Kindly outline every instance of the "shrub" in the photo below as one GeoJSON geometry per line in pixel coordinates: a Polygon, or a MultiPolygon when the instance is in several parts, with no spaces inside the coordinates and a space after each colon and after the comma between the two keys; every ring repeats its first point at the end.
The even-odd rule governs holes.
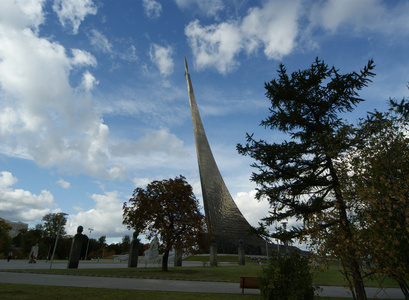
{"type": "Polygon", "coordinates": [[[296,252],[282,256],[278,254],[272,256],[269,260],[267,265],[263,269],[260,278],[260,290],[263,299],[274,300],[306,300],[313,299],[315,288],[313,284],[313,277],[310,271],[307,258],[301,256],[296,252]]]}

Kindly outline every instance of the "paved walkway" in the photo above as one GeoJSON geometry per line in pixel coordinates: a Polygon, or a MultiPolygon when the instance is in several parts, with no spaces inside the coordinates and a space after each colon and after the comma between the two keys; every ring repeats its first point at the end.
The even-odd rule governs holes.
{"type": "MultiPolygon", "coordinates": [[[[0,282],[5,283],[12,283],[63,286],[98,288],[163,291],[176,292],[195,292],[210,293],[241,294],[242,290],[239,287],[239,283],[230,282],[198,281],[155,279],[133,278],[111,277],[81,276],[44,274],[26,273],[21,273],[17,270],[26,269],[30,269],[37,270],[50,268],[50,262],[40,261],[35,264],[30,264],[26,261],[12,261],[0,260],[0,278],[0,282]],[[16,270],[7,272],[1,271],[5,269],[16,270]]],[[[366,288],[368,298],[372,298],[376,295],[380,299],[404,299],[403,295],[400,289],[392,288],[380,291],[378,288],[366,288]]],[[[80,262],[79,268],[126,268],[128,264],[110,261],[100,262],[100,263],[94,262],[80,262]]],[[[322,287],[321,296],[351,298],[348,290],[342,287],[332,286],[328,287],[322,287]]],[[[52,266],[53,269],[65,269],[67,261],[55,261],[52,266]]],[[[260,294],[259,290],[246,289],[244,294],[260,294]]],[[[191,263],[183,262],[184,266],[191,265],[203,265],[200,263],[191,263]]]]}

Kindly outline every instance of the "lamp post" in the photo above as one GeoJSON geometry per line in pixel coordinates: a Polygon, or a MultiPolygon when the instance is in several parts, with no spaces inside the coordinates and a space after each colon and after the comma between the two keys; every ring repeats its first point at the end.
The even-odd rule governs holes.
{"type": "Polygon", "coordinates": [[[57,215],[61,216],[60,221],[59,219],[59,224],[57,234],[55,243],[52,256],[50,264],[50,270],[52,267],[53,261],[56,249],[59,236],[59,232],[60,234],[62,220],[63,220],[65,215],[69,215],[65,213],[58,213],[57,215]]]}
{"type": "Polygon", "coordinates": [[[86,251],[85,260],[86,260],[88,255],[89,243],[91,235],[91,232],[95,229],[91,228],[88,228],[88,229],[90,232],[88,239],[86,251]]]}
{"type": "MultiPolygon", "coordinates": [[[[287,250],[288,242],[286,238],[283,242],[284,244],[285,253],[287,253],[287,252],[288,248],[287,250]]],[[[281,224],[283,225],[284,231],[286,234],[287,223],[289,222],[282,222],[281,224]]]]}
{"type": "Polygon", "coordinates": [[[268,241],[266,238],[266,251],[267,261],[269,259],[268,248],[268,241]]]}

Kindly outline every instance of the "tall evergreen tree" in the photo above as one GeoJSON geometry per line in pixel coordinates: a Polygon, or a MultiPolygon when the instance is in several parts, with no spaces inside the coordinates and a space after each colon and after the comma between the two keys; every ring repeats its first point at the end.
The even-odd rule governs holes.
{"type": "Polygon", "coordinates": [[[367,299],[361,273],[360,254],[353,243],[354,229],[349,219],[347,201],[344,197],[339,175],[335,162],[352,149],[357,141],[353,136],[353,128],[342,119],[341,114],[353,111],[354,107],[363,100],[357,93],[370,82],[374,65],[372,60],[359,72],[341,74],[334,67],[330,68],[322,61],[317,58],[309,69],[296,71],[289,76],[283,64],[279,67],[277,79],[265,84],[267,98],[271,101],[270,114],[260,125],[287,134],[289,140],[278,143],[254,139],[253,135],[247,134],[247,142],[244,146],[240,144],[236,147],[240,153],[254,158],[256,162],[252,166],[258,170],[252,174],[251,178],[258,186],[257,198],[267,197],[273,211],[263,220],[267,226],[292,217],[303,221],[303,225],[298,228],[293,228],[291,232],[293,236],[308,236],[320,252],[333,254],[341,259],[346,276],[351,275],[355,293],[358,299],[367,299]]]}

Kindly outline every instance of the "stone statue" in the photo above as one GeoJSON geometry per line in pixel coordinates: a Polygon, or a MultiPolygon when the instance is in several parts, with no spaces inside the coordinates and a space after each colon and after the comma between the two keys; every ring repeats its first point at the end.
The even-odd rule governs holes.
{"type": "Polygon", "coordinates": [[[181,249],[175,249],[174,254],[174,267],[180,267],[182,266],[183,256],[183,250],[181,249]]]}
{"type": "Polygon", "coordinates": [[[217,245],[215,240],[213,239],[211,240],[210,251],[210,266],[215,267],[213,266],[217,266],[217,245]]]}
{"type": "Polygon", "coordinates": [[[144,255],[145,261],[157,258],[159,255],[159,241],[156,235],[153,240],[151,242],[148,249],[146,250],[144,255]]]}
{"type": "Polygon", "coordinates": [[[77,230],[77,234],[74,236],[71,247],[67,268],[78,268],[79,261],[81,257],[83,246],[87,244],[87,242],[88,238],[84,235],[82,234],[83,230],[83,226],[78,226],[77,230]]]}
{"type": "Polygon", "coordinates": [[[136,268],[138,263],[139,245],[138,233],[136,231],[133,233],[133,237],[132,241],[130,245],[130,249],[128,261],[128,267],[134,267],[136,268]]]}
{"type": "Polygon", "coordinates": [[[245,265],[245,251],[244,244],[243,240],[240,239],[238,245],[238,264],[241,265],[245,265]]]}
{"type": "Polygon", "coordinates": [[[29,263],[36,263],[37,258],[39,250],[39,246],[38,243],[34,246],[32,246],[29,256],[29,263]]]}

